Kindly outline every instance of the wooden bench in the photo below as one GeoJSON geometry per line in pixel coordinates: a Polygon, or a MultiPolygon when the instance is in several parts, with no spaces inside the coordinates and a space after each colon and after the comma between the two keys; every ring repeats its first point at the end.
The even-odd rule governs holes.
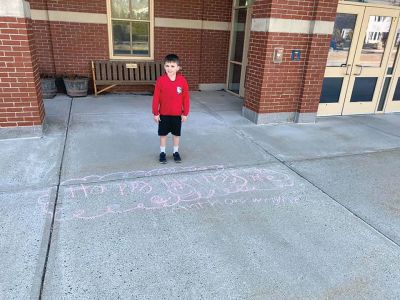
{"type": "Polygon", "coordinates": [[[121,61],[92,61],[92,72],[95,96],[118,85],[155,85],[156,79],[164,73],[163,62],[143,62],[121,61]],[[107,86],[99,91],[97,86],[107,86]]]}

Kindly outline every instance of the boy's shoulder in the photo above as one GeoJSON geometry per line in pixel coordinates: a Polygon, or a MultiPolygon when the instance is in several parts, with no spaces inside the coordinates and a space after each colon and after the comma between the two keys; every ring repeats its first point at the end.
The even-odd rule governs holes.
{"type": "Polygon", "coordinates": [[[177,80],[179,77],[179,80],[186,82],[187,82],[187,81],[184,75],[180,73],[177,74],[177,80]]]}

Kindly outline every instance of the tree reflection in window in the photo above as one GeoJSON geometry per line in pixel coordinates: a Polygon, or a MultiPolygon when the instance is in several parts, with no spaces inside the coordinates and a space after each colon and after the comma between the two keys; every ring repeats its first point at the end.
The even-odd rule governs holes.
{"type": "Polygon", "coordinates": [[[111,20],[112,30],[113,52],[113,56],[129,56],[150,57],[150,12],[150,0],[111,0],[111,20]]]}

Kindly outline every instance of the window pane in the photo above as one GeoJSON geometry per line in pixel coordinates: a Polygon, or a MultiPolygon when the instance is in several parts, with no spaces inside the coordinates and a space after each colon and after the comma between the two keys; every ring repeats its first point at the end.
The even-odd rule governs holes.
{"type": "Polygon", "coordinates": [[[118,18],[127,19],[130,17],[129,4],[129,0],[111,0],[111,5],[112,17],[114,18],[118,18]]]}
{"type": "Polygon", "coordinates": [[[115,55],[130,55],[131,53],[130,32],[130,22],[116,21],[112,21],[113,35],[114,56],[115,55]]]}
{"type": "Polygon", "coordinates": [[[251,5],[253,1],[251,0],[236,0],[235,5],[236,6],[246,6],[251,5]]]}
{"type": "Polygon", "coordinates": [[[337,67],[343,64],[347,64],[348,56],[352,41],[354,29],[357,17],[357,15],[350,14],[338,13],[335,22],[328,55],[327,66],[330,67],[337,67]]]}
{"type": "Polygon", "coordinates": [[[393,98],[393,101],[400,101],[400,80],[398,80],[395,91],[393,98]]]}
{"type": "Polygon", "coordinates": [[[149,20],[149,0],[131,0],[132,13],[131,17],[132,19],[141,20],[149,20]]]}
{"type": "Polygon", "coordinates": [[[233,64],[231,62],[230,67],[228,87],[228,91],[229,90],[235,93],[239,94],[240,85],[241,71],[241,65],[233,64]]]}
{"type": "Polygon", "coordinates": [[[367,30],[360,58],[360,63],[365,67],[380,67],[387,41],[392,21],[392,17],[382,16],[370,16],[367,30]]]}
{"type": "Polygon", "coordinates": [[[391,79],[391,77],[386,77],[385,80],[381,96],[380,101],[378,107],[378,111],[383,111],[383,109],[385,102],[389,86],[391,79]]]}
{"type": "Polygon", "coordinates": [[[370,78],[366,77],[362,78],[360,77],[355,79],[355,81],[351,98],[350,102],[371,102],[373,99],[373,97],[377,81],[377,78],[370,78]]]}
{"type": "Polygon", "coordinates": [[[132,22],[132,32],[133,54],[139,56],[149,56],[150,51],[149,42],[149,23],[145,22],[132,22]]]}
{"type": "Polygon", "coordinates": [[[391,51],[390,57],[388,65],[388,70],[387,74],[393,74],[393,69],[394,65],[397,55],[399,49],[400,39],[400,25],[399,25],[396,32],[395,43],[391,51]]]}
{"type": "Polygon", "coordinates": [[[338,103],[339,101],[341,91],[343,82],[343,78],[324,78],[323,83],[322,90],[320,98],[320,103],[338,103]]]}
{"type": "Polygon", "coordinates": [[[246,7],[242,9],[237,9],[235,10],[234,21],[234,28],[232,46],[231,60],[238,62],[242,62],[243,57],[243,53],[245,33],[247,11],[246,7]]]}

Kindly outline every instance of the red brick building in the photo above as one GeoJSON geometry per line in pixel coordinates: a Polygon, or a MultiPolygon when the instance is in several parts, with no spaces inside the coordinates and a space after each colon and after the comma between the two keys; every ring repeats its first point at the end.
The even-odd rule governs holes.
{"type": "Polygon", "coordinates": [[[365,114],[400,112],[400,88],[397,83],[400,72],[397,60],[399,40],[399,1],[387,0],[354,1],[336,0],[188,0],[94,0],[89,2],[80,0],[0,0],[0,128],[14,128],[40,131],[44,120],[44,110],[40,84],[40,74],[77,74],[91,77],[91,60],[104,60],[160,61],[167,53],[176,53],[181,57],[184,73],[192,90],[214,90],[225,89],[244,98],[243,115],[258,124],[276,122],[314,122],[317,115],[365,114]]]}

